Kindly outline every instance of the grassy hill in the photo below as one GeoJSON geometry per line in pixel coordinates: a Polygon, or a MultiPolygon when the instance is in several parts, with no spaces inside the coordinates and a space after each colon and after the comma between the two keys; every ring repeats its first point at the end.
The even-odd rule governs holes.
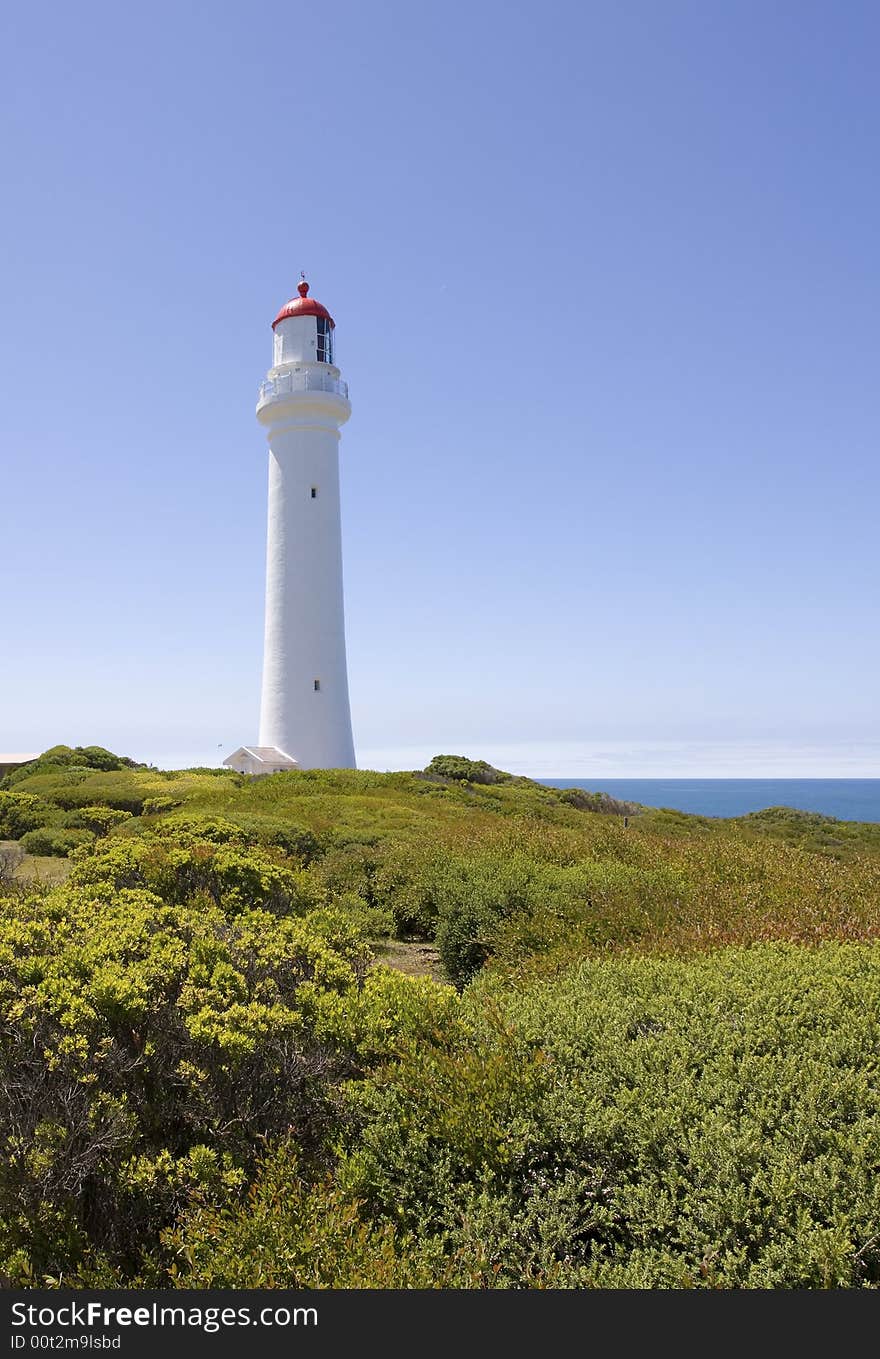
{"type": "Polygon", "coordinates": [[[96,748],[56,748],[0,783],[0,997],[0,1126],[11,1154],[0,1180],[0,1261],[9,1281],[166,1286],[875,1286],[880,1279],[880,1195],[870,1170],[880,1154],[876,942],[880,924],[880,826],[839,822],[778,808],[727,822],[627,804],[596,794],[548,788],[460,756],[438,756],[424,772],[300,771],[253,780],[222,770],[157,771],[96,748]]]}
{"type": "MultiPolygon", "coordinates": [[[[512,961],[522,956],[610,947],[695,948],[768,939],[874,938],[880,863],[880,826],[835,821],[781,807],[727,821],[621,803],[598,793],[553,789],[459,757],[440,756],[424,771],[381,774],[367,771],[300,771],[253,779],[223,770],[162,771],[144,767],[93,768],[75,763],[75,753],[47,756],[0,784],[0,835],[27,824],[19,844],[35,854],[89,854],[96,844],[186,833],[228,838],[302,865],[329,894],[355,897],[399,938],[438,939],[451,979],[459,984],[490,957],[512,961]]],[[[105,765],[115,758],[105,751],[98,756],[105,765]]]]}

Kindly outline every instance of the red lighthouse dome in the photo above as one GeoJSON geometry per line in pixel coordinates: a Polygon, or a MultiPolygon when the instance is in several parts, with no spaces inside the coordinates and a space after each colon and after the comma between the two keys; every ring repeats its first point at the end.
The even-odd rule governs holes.
{"type": "Polygon", "coordinates": [[[299,296],[288,301],[279,311],[272,324],[273,330],[281,321],[291,317],[306,316],[313,316],[327,320],[331,328],[335,327],[335,323],[326,308],[319,302],[308,296],[309,285],[304,278],[297,287],[299,296]]]}

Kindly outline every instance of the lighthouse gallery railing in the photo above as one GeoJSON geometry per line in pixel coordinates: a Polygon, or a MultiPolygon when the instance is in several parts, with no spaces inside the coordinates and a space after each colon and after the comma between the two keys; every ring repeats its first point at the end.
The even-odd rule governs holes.
{"type": "Polygon", "coordinates": [[[288,372],[266,380],[260,385],[258,404],[275,397],[303,391],[318,391],[331,392],[348,400],[348,383],[330,374],[308,369],[288,372]]]}

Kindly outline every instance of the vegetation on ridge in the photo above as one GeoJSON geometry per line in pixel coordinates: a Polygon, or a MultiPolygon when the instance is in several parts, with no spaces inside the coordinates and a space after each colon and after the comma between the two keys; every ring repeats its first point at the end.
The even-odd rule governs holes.
{"type": "Polygon", "coordinates": [[[0,1020],[0,1269],[12,1284],[83,1286],[848,1287],[880,1283],[878,1072],[880,829],[777,809],[727,822],[644,808],[576,790],[550,789],[461,756],[438,755],[423,772],[297,771],[254,780],[225,771],[157,771],[98,749],[57,747],[0,782],[0,1020]],[[448,985],[383,966],[383,947],[438,949],[448,985]]]}

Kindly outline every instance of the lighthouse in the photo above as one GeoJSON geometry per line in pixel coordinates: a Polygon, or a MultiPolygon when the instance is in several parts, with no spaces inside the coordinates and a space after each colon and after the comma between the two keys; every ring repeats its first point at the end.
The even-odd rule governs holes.
{"type": "Polygon", "coordinates": [[[328,310],[310,295],[304,276],[296,296],[282,307],[273,321],[274,343],[273,364],[261,386],[256,411],[269,443],[268,519],[264,649],[259,737],[257,745],[242,747],[223,762],[240,773],[259,774],[291,769],[355,767],[348,689],[345,642],[339,475],[339,431],[351,414],[347,387],[335,362],[335,323],[328,310]]]}

